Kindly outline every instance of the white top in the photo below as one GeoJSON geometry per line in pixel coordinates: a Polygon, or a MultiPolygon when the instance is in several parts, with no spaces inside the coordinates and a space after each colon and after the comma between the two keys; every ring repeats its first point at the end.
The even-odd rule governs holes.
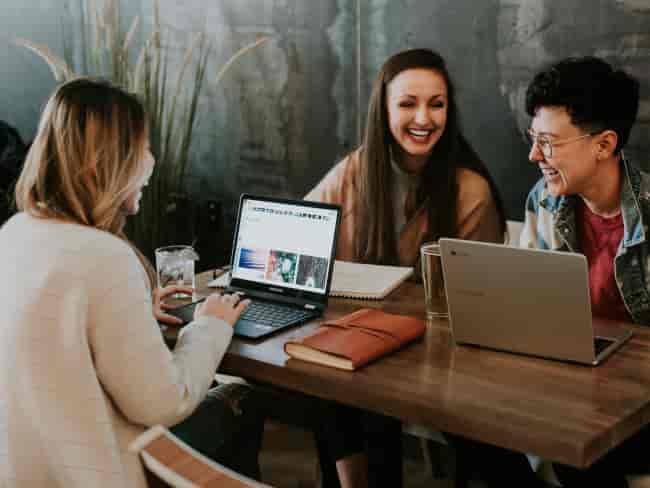
{"type": "Polygon", "coordinates": [[[17,214],[0,229],[0,274],[5,278],[0,283],[0,331],[0,487],[5,479],[9,488],[142,487],[146,485],[140,462],[127,446],[147,426],[158,424],[172,426],[187,417],[203,399],[232,337],[232,327],[220,320],[202,317],[184,329],[173,352],[166,347],[152,312],[151,299],[144,272],[135,254],[127,244],[114,236],[97,229],[17,214]]]}

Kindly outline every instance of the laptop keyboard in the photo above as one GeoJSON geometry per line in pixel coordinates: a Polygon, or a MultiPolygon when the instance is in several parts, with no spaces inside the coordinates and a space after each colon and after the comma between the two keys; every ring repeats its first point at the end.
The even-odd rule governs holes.
{"type": "Polygon", "coordinates": [[[595,355],[597,356],[604,350],[614,342],[616,342],[614,340],[601,337],[595,337],[594,340],[595,351],[595,355]]]}
{"type": "Polygon", "coordinates": [[[247,320],[271,327],[280,327],[285,325],[303,322],[315,315],[315,312],[282,305],[274,303],[258,301],[253,301],[245,310],[239,319],[247,320]]]}

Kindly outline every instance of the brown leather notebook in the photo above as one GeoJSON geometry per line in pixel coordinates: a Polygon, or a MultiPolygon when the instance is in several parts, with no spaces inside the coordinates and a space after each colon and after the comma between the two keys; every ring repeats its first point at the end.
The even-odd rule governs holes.
{"type": "Polygon", "coordinates": [[[426,324],[423,320],[408,316],[391,314],[375,309],[362,309],[336,320],[324,323],[313,334],[298,340],[287,342],[284,347],[285,351],[290,357],[347,370],[354,370],[374,360],[400,348],[406,344],[420,337],[424,334],[426,324]]]}

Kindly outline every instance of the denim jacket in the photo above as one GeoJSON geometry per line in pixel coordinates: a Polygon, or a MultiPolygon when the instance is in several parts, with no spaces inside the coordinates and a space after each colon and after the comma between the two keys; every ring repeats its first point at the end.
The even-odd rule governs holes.
{"type": "MultiPolygon", "coordinates": [[[[649,243],[646,239],[650,217],[650,175],[640,171],[622,158],[621,208],[624,225],[624,233],[614,261],[615,280],[626,308],[635,323],[650,326],[650,291],[648,277],[650,270],[649,243]]],[[[580,252],[575,215],[576,205],[579,197],[574,195],[555,197],[549,194],[543,178],[538,181],[529,194],[526,203],[526,215],[520,241],[520,247],[557,250],[571,252],[580,252]]]]}

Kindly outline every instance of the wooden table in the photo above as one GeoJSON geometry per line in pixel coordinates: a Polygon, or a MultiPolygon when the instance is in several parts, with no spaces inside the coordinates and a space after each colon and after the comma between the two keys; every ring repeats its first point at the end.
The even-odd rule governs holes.
{"type": "MultiPolygon", "coordinates": [[[[579,467],[588,466],[650,421],[650,329],[634,326],[635,336],[603,364],[595,368],[463,346],[454,346],[447,321],[431,321],[424,339],[355,372],[346,372],[287,358],[282,347],[289,338],[304,336],[314,331],[319,321],[282,332],[260,341],[234,339],[221,366],[220,371],[359,407],[462,436],[579,467]]],[[[388,312],[425,317],[421,286],[407,282],[386,300],[379,302],[338,299],[331,299],[324,319],[333,319],[362,307],[380,308],[388,312]]],[[[210,278],[212,273],[203,273],[198,280],[199,292],[210,278]]]]}

